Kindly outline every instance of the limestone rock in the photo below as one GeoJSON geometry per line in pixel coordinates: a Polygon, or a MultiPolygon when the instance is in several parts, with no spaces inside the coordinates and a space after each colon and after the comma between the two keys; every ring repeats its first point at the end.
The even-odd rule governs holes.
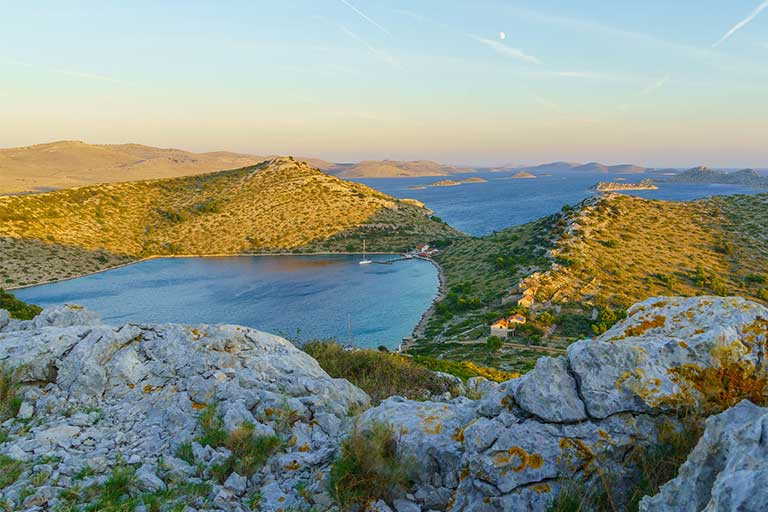
{"type": "MultiPolygon", "coordinates": [[[[314,508],[334,510],[328,491],[328,474],[342,438],[354,428],[351,413],[368,407],[369,396],[344,379],[331,379],[313,359],[282,338],[239,326],[130,325],[108,326],[83,309],[68,306],[47,311],[34,321],[15,321],[0,313],[0,362],[18,370],[23,404],[35,405],[30,421],[6,420],[7,440],[0,445],[0,453],[27,463],[30,469],[2,492],[11,509],[53,507],[56,495],[38,481],[57,482],[57,489],[102,484],[119,460],[136,469],[137,486],[148,492],[164,490],[167,481],[211,482],[211,493],[196,506],[235,511],[247,510],[249,499],[258,491],[262,512],[314,508]],[[249,479],[232,472],[223,485],[211,475],[233,455],[227,448],[200,445],[199,410],[214,403],[224,430],[233,430],[247,421],[256,435],[278,436],[281,448],[249,479]],[[181,443],[190,443],[194,465],[176,458],[181,443]],[[75,479],[87,464],[89,477],[75,479]]],[[[615,480],[617,504],[636,473],[626,460],[629,451],[658,443],[661,425],[678,427],[674,409],[680,405],[721,399],[703,394],[700,379],[737,372],[747,382],[764,377],[768,358],[768,308],[735,297],[652,298],[629,309],[629,317],[598,338],[573,343],[564,358],[542,358],[528,375],[497,385],[477,378],[461,385],[467,396],[438,397],[422,402],[393,397],[359,415],[358,428],[369,428],[374,422],[390,424],[398,437],[397,452],[415,462],[414,486],[406,497],[371,503],[377,510],[462,512],[545,511],[566,481],[596,482],[598,469],[615,480]]],[[[708,421],[706,433],[675,480],[664,486],[658,496],[643,500],[642,510],[757,510],[766,500],[768,411],[743,403],[708,421]]],[[[739,380],[729,380],[729,393],[740,396],[739,380]]]]}
{"type": "Polygon", "coordinates": [[[707,297],[679,298],[662,297],[649,299],[630,308],[626,319],[595,340],[579,341],[569,347],[567,356],[572,370],[580,384],[580,390],[588,412],[592,417],[603,418],[619,412],[646,412],[655,409],[669,410],[675,408],[679,402],[697,398],[696,393],[676,380],[681,370],[715,368],[739,362],[758,367],[764,350],[768,320],[768,309],[740,298],[707,297]]]}
{"type": "Polygon", "coordinates": [[[559,423],[580,421],[587,418],[583,402],[579,397],[575,379],[569,372],[567,360],[563,357],[556,358],[542,358],[537,361],[535,370],[520,378],[515,394],[515,400],[518,406],[527,412],[547,422],[554,422],[559,423]]]}
{"type": "Polygon", "coordinates": [[[643,498],[639,508],[640,512],[659,512],[673,510],[682,512],[715,511],[730,511],[755,512],[764,511],[768,500],[768,409],[758,407],[746,400],[732,408],[707,420],[704,434],[680,470],[677,477],[663,486],[657,496],[643,498]]]}

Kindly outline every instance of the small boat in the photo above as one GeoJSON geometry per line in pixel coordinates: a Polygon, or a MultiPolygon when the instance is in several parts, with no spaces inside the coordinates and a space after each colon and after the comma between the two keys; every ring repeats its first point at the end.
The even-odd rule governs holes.
{"type": "Polygon", "coordinates": [[[363,243],[363,259],[358,263],[361,265],[367,265],[373,263],[372,260],[367,259],[366,256],[366,241],[364,238],[363,243]]]}

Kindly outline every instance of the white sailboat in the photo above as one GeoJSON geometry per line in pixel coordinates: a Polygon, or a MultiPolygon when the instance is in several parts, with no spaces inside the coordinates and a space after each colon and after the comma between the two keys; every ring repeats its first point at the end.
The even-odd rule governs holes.
{"type": "Polygon", "coordinates": [[[367,265],[372,263],[372,260],[367,259],[366,256],[366,241],[364,238],[363,243],[363,259],[358,263],[361,265],[367,265]]]}

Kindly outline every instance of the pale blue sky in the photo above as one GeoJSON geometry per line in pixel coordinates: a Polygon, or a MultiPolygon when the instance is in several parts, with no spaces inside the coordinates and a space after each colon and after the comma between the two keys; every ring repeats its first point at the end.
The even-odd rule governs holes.
{"type": "Polygon", "coordinates": [[[0,2],[0,146],[16,146],[61,139],[78,139],[94,143],[134,142],[202,151],[224,149],[263,154],[276,153],[319,156],[336,162],[370,158],[427,159],[468,164],[527,163],[556,160],[626,162],[663,166],[694,165],[768,167],[768,3],[761,0],[528,1],[302,0],[268,2],[254,1],[182,1],[76,1],[0,2]]]}

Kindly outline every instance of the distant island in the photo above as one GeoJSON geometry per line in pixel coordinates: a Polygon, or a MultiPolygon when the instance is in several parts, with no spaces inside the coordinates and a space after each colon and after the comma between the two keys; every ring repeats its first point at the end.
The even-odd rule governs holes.
{"type": "Polygon", "coordinates": [[[621,183],[600,181],[592,187],[592,190],[599,192],[626,191],[647,190],[657,190],[658,186],[650,179],[645,179],[635,183],[621,183]]]}
{"type": "Polygon", "coordinates": [[[528,172],[524,171],[519,171],[514,174],[509,178],[514,179],[533,179],[537,178],[537,176],[528,172]]]}
{"type": "Polygon", "coordinates": [[[665,180],[670,183],[716,184],[740,185],[751,186],[757,188],[768,188],[768,177],[761,176],[758,172],[753,169],[745,169],[729,173],[722,171],[700,166],[688,170],[676,175],[671,176],[665,180]]]}
{"type": "Polygon", "coordinates": [[[488,182],[484,178],[476,177],[472,177],[461,180],[449,180],[451,179],[437,181],[426,185],[426,187],[448,187],[457,186],[465,184],[482,183],[488,182]]]}
{"type": "Polygon", "coordinates": [[[529,172],[535,172],[539,175],[543,173],[575,172],[590,173],[615,174],[642,174],[650,171],[651,169],[645,167],[632,164],[628,164],[608,165],[597,162],[590,162],[585,164],[561,161],[529,166],[503,166],[491,169],[491,172],[506,172],[510,171],[529,172]]]}
{"type": "Polygon", "coordinates": [[[342,178],[370,178],[415,177],[448,176],[457,174],[474,172],[469,168],[452,166],[426,160],[410,161],[402,161],[388,160],[378,161],[368,160],[353,164],[335,164],[331,167],[322,170],[342,178]]]}

